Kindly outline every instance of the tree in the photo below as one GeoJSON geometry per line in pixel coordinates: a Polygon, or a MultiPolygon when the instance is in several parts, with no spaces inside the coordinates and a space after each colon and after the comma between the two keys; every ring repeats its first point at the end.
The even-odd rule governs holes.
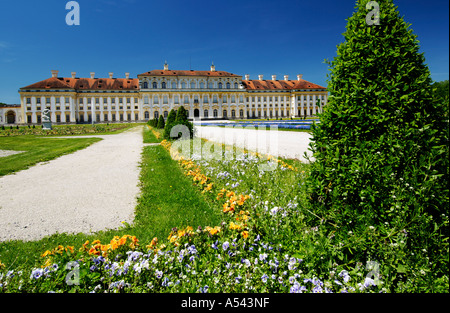
{"type": "MultiPolygon", "coordinates": [[[[419,53],[419,46],[417,37],[402,18],[391,0],[378,0],[380,24],[367,23],[366,18],[372,8],[366,8],[367,0],[358,0],[355,13],[349,18],[343,41],[337,48],[337,56],[329,63],[330,71],[328,83],[329,99],[320,116],[320,123],[313,126],[311,146],[313,157],[311,172],[307,184],[314,213],[337,237],[346,238],[349,232],[363,236],[370,225],[377,228],[381,238],[389,238],[403,230],[408,234],[408,246],[428,250],[428,256],[443,268],[445,264],[438,252],[442,243],[439,236],[448,237],[448,226],[444,227],[444,214],[448,213],[448,114],[446,121],[442,113],[446,110],[441,102],[434,101],[430,75],[423,53],[419,53]]],[[[374,241],[364,247],[353,247],[347,250],[348,255],[376,258],[384,258],[380,254],[385,248],[385,241],[374,241]]]]}
{"type": "Polygon", "coordinates": [[[168,126],[166,131],[166,128],[165,131],[164,135],[166,139],[177,139],[181,137],[181,133],[174,137],[170,137],[170,133],[173,127],[177,125],[183,125],[187,127],[189,131],[189,134],[190,138],[193,138],[194,132],[193,123],[189,122],[187,112],[182,105],[178,109],[176,114],[175,121],[169,125],[167,122],[168,126]]]}
{"type": "Polygon", "coordinates": [[[161,115],[160,115],[157,126],[158,129],[164,129],[165,124],[164,117],[161,115]]]}
{"type": "Polygon", "coordinates": [[[168,117],[165,125],[164,132],[164,138],[166,138],[166,139],[170,138],[170,131],[174,124],[176,119],[176,111],[173,109],[169,112],[168,117]]]}

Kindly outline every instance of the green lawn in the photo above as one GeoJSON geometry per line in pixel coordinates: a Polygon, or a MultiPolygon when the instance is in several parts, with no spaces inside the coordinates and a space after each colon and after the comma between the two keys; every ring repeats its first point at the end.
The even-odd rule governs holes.
{"type": "Polygon", "coordinates": [[[0,137],[0,150],[6,150],[25,151],[25,152],[5,157],[0,158],[0,176],[26,169],[37,163],[52,160],[62,155],[72,153],[77,150],[86,148],[93,143],[102,139],[96,138],[71,138],[71,139],[39,137],[30,135],[24,135],[26,136],[0,137]]]}

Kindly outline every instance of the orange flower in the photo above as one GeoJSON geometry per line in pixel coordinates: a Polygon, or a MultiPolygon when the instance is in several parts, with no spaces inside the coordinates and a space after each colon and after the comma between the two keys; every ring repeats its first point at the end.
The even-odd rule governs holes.
{"type": "Polygon", "coordinates": [[[246,238],[247,240],[249,233],[248,231],[244,231],[241,233],[245,240],[246,238]]]}

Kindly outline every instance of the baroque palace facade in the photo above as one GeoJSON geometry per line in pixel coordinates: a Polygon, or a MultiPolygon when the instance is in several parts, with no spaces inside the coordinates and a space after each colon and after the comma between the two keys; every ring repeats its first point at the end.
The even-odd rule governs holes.
{"type": "Polygon", "coordinates": [[[190,118],[214,119],[282,118],[312,116],[319,112],[327,100],[327,92],[325,88],[302,79],[302,75],[298,75],[296,80],[290,80],[286,75],[279,81],[274,74],[271,80],[263,80],[263,76],[259,75],[258,80],[250,80],[249,75],[241,76],[223,71],[216,71],[214,65],[207,71],[185,70],[170,70],[166,62],[163,70],[154,70],[140,74],[133,80],[127,72],[124,78],[113,78],[113,73],[109,73],[109,78],[96,78],[94,73],[90,72],[90,78],[77,78],[75,72],[71,72],[71,77],[58,77],[58,71],[51,71],[52,77],[19,89],[21,107],[16,109],[20,115],[16,119],[16,123],[29,124],[41,124],[41,111],[50,108],[52,123],[81,123],[92,122],[101,123],[122,121],[127,122],[145,121],[162,115],[166,118],[171,109],[176,109],[180,106],[185,106],[190,118]]]}

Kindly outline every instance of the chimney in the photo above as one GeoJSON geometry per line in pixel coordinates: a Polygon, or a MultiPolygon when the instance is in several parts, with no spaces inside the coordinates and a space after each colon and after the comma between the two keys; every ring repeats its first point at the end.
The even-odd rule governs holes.
{"type": "Polygon", "coordinates": [[[211,72],[215,72],[215,66],[212,62],[211,68],[211,72]]]}
{"type": "Polygon", "coordinates": [[[76,77],[76,72],[71,72],[71,77],[74,78],[76,77]]]}
{"type": "Polygon", "coordinates": [[[258,75],[258,79],[261,80],[263,80],[263,75],[258,75]]]}
{"type": "Polygon", "coordinates": [[[284,75],[284,79],[285,81],[289,80],[289,76],[288,75],[284,75]]]}
{"type": "Polygon", "coordinates": [[[109,78],[112,79],[113,77],[113,72],[109,72],[109,78]]]}
{"type": "Polygon", "coordinates": [[[246,74],[245,76],[245,80],[247,80],[248,82],[249,78],[249,74],[246,74]]]}
{"type": "Polygon", "coordinates": [[[126,79],[129,79],[129,73],[128,72],[126,73],[125,74],[126,79]]]}
{"type": "Polygon", "coordinates": [[[165,71],[169,70],[168,65],[166,60],[164,64],[164,69],[165,71]]]}
{"type": "Polygon", "coordinates": [[[92,80],[93,79],[95,78],[95,72],[90,72],[90,76],[92,80]]]}
{"type": "Polygon", "coordinates": [[[298,82],[299,81],[302,79],[303,74],[301,74],[297,75],[298,82]]]}
{"type": "Polygon", "coordinates": [[[272,80],[276,80],[276,75],[272,75],[272,80]]]}
{"type": "Polygon", "coordinates": [[[51,70],[52,77],[56,77],[54,78],[58,77],[58,70],[51,70]]]}

